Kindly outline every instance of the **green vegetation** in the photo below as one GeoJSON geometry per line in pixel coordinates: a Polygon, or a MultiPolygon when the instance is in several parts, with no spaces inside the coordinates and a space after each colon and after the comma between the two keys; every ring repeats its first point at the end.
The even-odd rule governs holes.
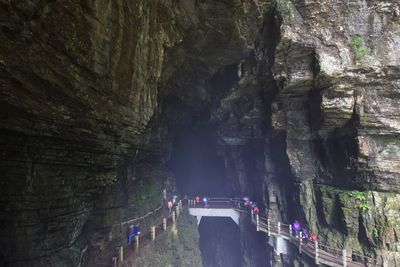
{"type": "Polygon", "coordinates": [[[359,35],[354,35],[351,41],[351,45],[356,61],[360,61],[363,58],[368,54],[368,49],[365,45],[365,42],[363,37],[359,35]]]}
{"type": "Polygon", "coordinates": [[[366,199],[366,193],[364,192],[359,191],[355,190],[350,192],[351,197],[352,197],[359,201],[365,201],[366,199]]]}
{"type": "Polygon", "coordinates": [[[294,12],[295,8],[294,5],[291,0],[276,0],[276,4],[277,8],[283,17],[286,18],[288,23],[291,24],[294,20],[294,12]]]}
{"type": "Polygon", "coordinates": [[[144,248],[140,251],[138,256],[135,260],[136,266],[180,266],[184,267],[195,266],[203,266],[202,264],[201,253],[198,246],[199,238],[199,234],[197,228],[197,223],[196,219],[188,214],[187,210],[184,210],[178,218],[176,227],[171,228],[157,236],[155,241],[150,244],[148,248],[144,248]]]}
{"type": "Polygon", "coordinates": [[[113,184],[117,181],[117,177],[115,173],[113,172],[111,173],[107,173],[101,174],[96,177],[96,181],[102,186],[108,186],[113,184]]]}
{"type": "Polygon", "coordinates": [[[357,201],[357,206],[360,211],[365,212],[369,211],[372,207],[367,203],[367,197],[366,192],[363,192],[355,190],[349,193],[350,197],[351,197],[357,201]]]}
{"type": "Polygon", "coordinates": [[[378,239],[380,235],[379,232],[380,232],[375,226],[372,231],[372,236],[376,239],[378,239]]]}

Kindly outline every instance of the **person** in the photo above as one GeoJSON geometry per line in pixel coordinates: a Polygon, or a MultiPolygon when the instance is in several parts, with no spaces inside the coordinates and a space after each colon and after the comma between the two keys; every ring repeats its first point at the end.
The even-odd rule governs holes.
{"type": "Polygon", "coordinates": [[[299,231],[300,231],[300,227],[301,227],[299,222],[296,220],[292,223],[292,226],[293,232],[296,237],[298,237],[299,231]]]}
{"type": "Polygon", "coordinates": [[[134,236],[138,236],[142,233],[141,232],[139,225],[135,225],[133,228],[133,232],[134,236]]]}
{"type": "Polygon", "coordinates": [[[242,198],[243,202],[244,202],[244,206],[248,206],[250,202],[250,201],[249,197],[246,196],[242,198]]]}
{"type": "Polygon", "coordinates": [[[173,204],[171,200],[169,200],[167,204],[170,214],[172,211],[173,204]]]}
{"type": "Polygon", "coordinates": [[[200,198],[201,197],[197,196],[196,195],[195,200],[196,205],[200,204],[200,198]]]}
{"type": "Polygon", "coordinates": [[[258,215],[259,213],[259,208],[256,206],[254,206],[253,211],[254,215],[258,215]]]}
{"type": "Polygon", "coordinates": [[[307,229],[303,228],[303,230],[302,234],[304,243],[307,244],[308,242],[309,237],[309,233],[308,233],[307,229]]]}
{"type": "Polygon", "coordinates": [[[314,244],[317,240],[317,235],[314,233],[312,233],[310,239],[314,244]]]}
{"type": "Polygon", "coordinates": [[[208,201],[207,197],[203,197],[203,202],[205,207],[208,207],[208,201]]]}
{"type": "Polygon", "coordinates": [[[139,236],[141,232],[140,229],[139,225],[132,225],[129,227],[128,236],[128,244],[131,244],[132,240],[137,236],[139,236]]]}

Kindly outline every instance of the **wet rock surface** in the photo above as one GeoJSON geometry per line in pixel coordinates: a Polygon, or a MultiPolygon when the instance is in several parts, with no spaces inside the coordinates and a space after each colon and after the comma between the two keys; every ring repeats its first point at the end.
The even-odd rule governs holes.
{"type": "MultiPolygon", "coordinates": [[[[341,248],[352,248],[381,262],[385,258],[391,267],[400,264],[399,248],[400,134],[399,78],[400,66],[400,4],[396,1],[285,1],[222,0],[214,1],[39,1],[0,1],[1,24],[0,61],[0,200],[0,263],[12,266],[66,266],[93,265],[98,254],[116,247],[124,238],[113,225],[126,219],[145,214],[163,204],[160,193],[165,186],[174,191],[174,174],[166,166],[173,153],[176,138],[186,130],[200,128],[212,129],[217,152],[233,195],[246,194],[257,200],[262,209],[285,222],[297,219],[319,234],[321,242],[341,248]]],[[[244,255],[242,265],[251,262],[249,240],[241,239],[244,255]]]]}

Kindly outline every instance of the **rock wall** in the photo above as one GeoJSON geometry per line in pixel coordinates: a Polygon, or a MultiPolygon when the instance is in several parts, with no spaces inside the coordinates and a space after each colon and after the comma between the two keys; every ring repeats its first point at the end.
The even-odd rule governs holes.
{"type": "Polygon", "coordinates": [[[392,266],[399,263],[398,241],[398,224],[391,214],[398,214],[399,210],[390,204],[399,194],[399,145],[396,141],[399,135],[399,108],[395,103],[398,99],[398,85],[399,57],[399,3],[358,1],[350,3],[339,1],[309,1],[305,3],[300,1],[282,2],[277,5],[282,17],[281,38],[275,52],[274,77],[278,84],[279,90],[272,104],[272,127],[277,130],[284,130],[286,134],[286,151],[294,180],[298,185],[299,196],[297,200],[302,208],[302,215],[312,230],[320,232],[321,241],[343,248],[353,248],[370,256],[386,257],[392,266]]]}
{"type": "Polygon", "coordinates": [[[0,170],[1,219],[0,224],[1,264],[12,266],[72,266],[86,263],[92,265],[98,255],[122,238],[114,235],[113,225],[127,218],[138,217],[161,204],[160,193],[167,180],[173,190],[173,178],[164,167],[169,155],[171,135],[168,131],[169,121],[183,121],[180,117],[167,118],[171,108],[167,99],[177,97],[190,108],[189,113],[196,109],[199,100],[204,101],[204,94],[196,84],[200,84],[225,64],[232,64],[251,52],[264,4],[251,1],[116,1],[55,1],[33,0],[20,2],[0,1],[0,11],[2,16],[0,53],[1,92],[0,140],[2,147],[0,170]]]}
{"type": "Polygon", "coordinates": [[[400,264],[399,216],[400,178],[399,108],[397,102],[399,97],[400,7],[397,1],[269,0],[111,1],[78,0],[58,1],[31,0],[27,1],[0,1],[1,16],[0,71],[1,92],[0,97],[0,199],[0,263],[12,266],[60,266],[91,265],[101,253],[123,241],[112,224],[146,213],[162,203],[159,193],[166,185],[173,191],[175,178],[166,168],[175,136],[183,129],[197,123],[211,124],[218,134],[218,153],[224,160],[227,175],[236,194],[250,194],[268,212],[286,222],[298,218],[313,231],[318,232],[321,242],[340,247],[354,248],[361,253],[389,261],[389,265],[400,264]]]}
{"type": "Polygon", "coordinates": [[[296,217],[312,230],[319,233],[320,241],[339,248],[347,248],[378,259],[380,264],[384,258],[391,266],[399,263],[398,221],[393,215],[400,213],[395,204],[399,194],[399,163],[398,124],[400,111],[397,104],[399,84],[399,4],[382,1],[375,2],[361,1],[346,3],[339,1],[276,1],[275,11],[266,23],[252,57],[238,65],[238,81],[219,103],[215,118],[222,118],[220,135],[229,151],[226,157],[235,170],[232,177],[239,182],[241,190],[245,193],[251,192],[258,200],[262,199],[268,212],[288,222],[296,217]]]}

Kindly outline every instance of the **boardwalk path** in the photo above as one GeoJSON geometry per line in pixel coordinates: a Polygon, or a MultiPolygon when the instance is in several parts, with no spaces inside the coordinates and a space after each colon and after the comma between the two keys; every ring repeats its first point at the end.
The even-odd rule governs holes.
{"type": "MultiPolygon", "coordinates": [[[[386,267],[385,264],[381,265],[377,265],[377,260],[354,252],[348,253],[344,250],[316,243],[310,242],[304,243],[302,238],[296,237],[291,234],[291,225],[280,223],[275,219],[260,215],[251,215],[250,210],[239,206],[240,200],[233,198],[211,198],[208,205],[209,209],[232,209],[240,213],[245,216],[249,216],[254,226],[260,231],[265,233],[270,237],[281,238],[286,240],[292,244],[302,253],[308,256],[318,264],[323,264],[329,266],[346,266],[350,267],[373,266],[381,266],[386,267]]],[[[204,209],[204,205],[194,205],[194,200],[190,199],[185,201],[180,201],[178,206],[169,215],[160,217],[159,222],[148,231],[140,235],[139,243],[135,241],[131,244],[124,244],[116,250],[115,249],[102,254],[93,266],[123,266],[123,262],[132,258],[137,250],[153,242],[163,232],[175,224],[176,219],[183,207],[187,207],[190,209],[204,209]]],[[[133,219],[128,222],[132,222],[139,219],[133,219]]],[[[127,223],[122,221],[121,225],[127,223]]]]}
{"type": "MultiPolygon", "coordinates": [[[[243,214],[248,215],[258,231],[265,232],[267,236],[271,236],[284,239],[296,246],[300,253],[304,253],[318,264],[323,264],[329,266],[346,266],[350,267],[373,266],[386,266],[386,264],[378,264],[377,260],[354,252],[349,253],[345,250],[332,247],[312,242],[305,243],[303,238],[296,237],[291,234],[291,225],[281,223],[274,218],[267,218],[267,216],[262,216],[261,214],[257,216],[250,213],[250,210],[242,207],[239,208],[241,200],[233,198],[211,198],[208,204],[208,208],[213,209],[233,209],[243,214]]],[[[188,202],[191,204],[190,209],[202,208],[205,209],[203,205],[194,206],[193,199],[188,202]]]]}

